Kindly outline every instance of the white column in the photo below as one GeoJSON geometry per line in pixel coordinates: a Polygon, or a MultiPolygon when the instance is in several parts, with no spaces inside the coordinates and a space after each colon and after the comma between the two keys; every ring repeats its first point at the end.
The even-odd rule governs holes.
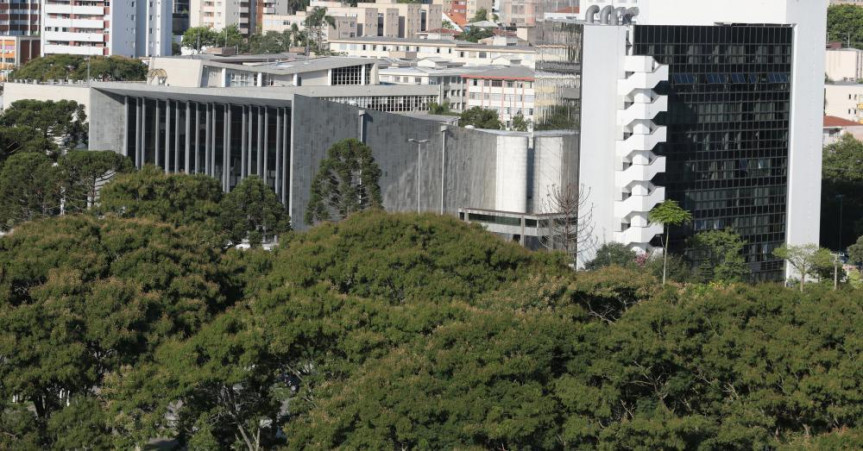
{"type": "MultiPolygon", "coordinates": [[[[130,108],[128,96],[124,96],[124,127],[125,131],[123,134],[123,148],[121,154],[128,157],[128,144],[129,140],[128,137],[129,133],[128,126],[130,113],[129,112],[130,108]]],[[[28,6],[28,11],[30,10],[28,6]]],[[[28,13],[29,18],[29,12],[28,13]]]]}
{"type": "Polygon", "coordinates": [[[161,122],[160,113],[159,102],[160,101],[156,100],[156,109],[154,125],[154,162],[158,167],[160,164],[160,120],[161,122]]]}
{"type": "Polygon", "coordinates": [[[186,174],[190,173],[190,155],[191,147],[190,149],[191,139],[191,103],[187,101],[186,105],[185,128],[186,135],[185,138],[185,158],[184,167],[186,174]]]}
{"type": "Polygon", "coordinates": [[[170,166],[171,125],[171,101],[166,99],[165,105],[166,109],[165,118],[165,129],[166,133],[165,138],[164,161],[164,172],[169,174],[170,166]]]}
{"type": "Polygon", "coordinates": [[[240,180],[242,180],[246,177],[247,173],[247,126],[247,111],[246,106],[242,106],[241,131],[240,139],[241,143],[241,147],[240,164],[240,180]]]}
{"type": "Polygon", "coordinates": [[[274,187],[276,193],[280,192],[281,175],[282,146],[282,108],[276,108],[276,152],[274,187]]]}
{"type": "Polygon", "coordinates": [[[226,105],[224,115],[224,133],[223,156],[222,173],[223,189],[226,193],[229,189],[230,179],[230,150],[231,132],[230,128],[231,120],[231,110],[230,105],[226,105]]]}
{"type": "Polygon", "coordinates": [[[200,173],[200,124],[200,104],[196,104],[195,109],[195,132],[194,169],[194,173],[200,173]]]}
{"type": "Polygon", "coordinates": [[[258,121],[257,152],[257,174],[262,178],[264,178],[263,169],[263,154],[264,156],[263,145],[264,127],[263,121],[264,117],[263,112],[259,106],[258,109],[258,121]]]}
{"type": "Polygon", "coordinates": [[[263,181],[266,186],[268,183],[268,176],[269,178],[268,169],[269,141],[268,142],[269,120],[269,111],[268,107],[264,107],[264,141],[263,139],[264,144],[263,149],[264,149],[263,168],[263,181]]]}
{"type": "Polygon", "coordinates": [[[180,170],[180,117],[181,107],[179,103],[175,103],[175,115],[174,138],[174,172],[179,174],[180,170]]]}
{"type": "Polygon", "coordinates": [[[204,171],[205,174],[210,175],[210,163],[211,141],[212,134],[211,131],[212,105],[208,104],[204,107],[206,108],[205,127],[204,134],[205,132],[205,137],[204,160],[205,160],[204,171]]]}

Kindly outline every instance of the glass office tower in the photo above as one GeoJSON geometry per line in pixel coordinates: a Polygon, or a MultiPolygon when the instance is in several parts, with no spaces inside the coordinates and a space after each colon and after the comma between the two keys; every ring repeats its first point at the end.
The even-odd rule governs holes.
{"type": "MultiPolygon", "coordinates": [[[[637,25],[633,29],[632,54],[650,56],[669,68],[669,80],[655,89],[669,98],[667,113],[656,118],[656,124],[667,127],[667,140],[653,151],[667,158],[667,169],[656,182],[666,188],[666,197],[678,201],[695,218],[688,233],[733,228],[748,242],[743,254],[758,279],[780,279],[783,275],[783,263],[771,255],[773,250],[785,243],[787,200],[793,28],[781,25],[663,26],[637,25]]],[[[672,246],[680,251],[685,248],[686,234],[672,235],[672,246]]]]}

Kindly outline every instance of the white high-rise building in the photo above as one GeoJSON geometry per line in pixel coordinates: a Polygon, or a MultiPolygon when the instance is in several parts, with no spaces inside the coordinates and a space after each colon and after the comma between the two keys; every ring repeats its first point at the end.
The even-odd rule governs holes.
{"type": "MultiPolygon", "coordinates": [[[[223,30],[229,26],[237,26],[242,35],[256,32],[258,2],[254,0],[190,0],[190,27],[207,27],[216,30],[223,30]]],[[[275,5],[269,8],[276,12],[275,5]]]]}
{"type": "Polygon", "coordinates": [[[119,1],[101,0],[45,0],[42,12],[42,54],[109,55],[118,55],[131,57],[171,55],[172,21],[172,0],[119,1]]]}
{"type": "Polygon", "coordinates": [[[651,208],[669,198],[693,214],[693,223],[671,236],[672,249],[684,251],[686,236],[703,231],[733,229],[745,239],[744,256],[758,278],[778,278],[786,267],[772,253],[778,246],[819,243],[821,170],[822,110],[824,99],[826,12],[823,2],[803,0],[728,0],[720,2],[685,0],[589,0],[581,4],[582,21],[545,22],[539,33],[536,69],[537,91],[535,118],[537,125],[570,120],[570,127],[580,131],[579,181],[590,193],[598,242],[620,242],[645,252],[657,246],[662,227],[648,220],[651,208]]]}

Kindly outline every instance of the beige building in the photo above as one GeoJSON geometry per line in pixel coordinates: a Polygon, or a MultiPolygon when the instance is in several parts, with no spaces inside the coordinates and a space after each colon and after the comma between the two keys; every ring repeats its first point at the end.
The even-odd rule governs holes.
{"type": "Polygon", "coordinates": [[[863,79],[863,50],[850,48],[846,49],[831,49],[826,51],[826,61],[825,70],[827,78],[832,81],[855,81],[863,79]]]}
{"type": "MultiPolygon", "coordinates": [[[[291,29],[295,24],[299,30],[305,30],[307,14],[304,10],[292,15],[264,15],[262,25],[262,33],[267,33],[271,31],[280,33],[291,29]]],[[[334,20],[334,25],[325,27],[324,34],[324,40],[328,42],[330,39],[351,38],[357,36],[358,24],[356,16],[345,16],[329,14],[334,20]]]]}
{"type": "Polygon", "coordinates": [[[231,25],[236,25],[242,34],[254,33],[256,29],[256,10],[257,4],[256,0],[190,0],[189,22],[191,27],[205,27],[222,30],[231,25]]]}
{"type": "Polygon", "coordinates": [[[522,45],[514,45],[502,46],[479,44],[451,39],[404,39],[380,37],[359,37],[344,39],[332,39],[329,43],[331,51],[338,52],[352,57],[413,59],[438,58],[448,61],[470,65],[486,65],[491,64],[522,65],[533,68],[535,63],[536,51],[534,47],[522,45]]]}
{"type": "Polygon", "coordinates": [[[832,116],[856,122],[863,122],[863,84],[851,83],[835,83],[825,85],[825,115],[832,116]]]}
{"type": "MultiPolygon", "coordinates": [[[[344,3],[336,1],[323,1],[313,0],[306,12],[316,7],[327,8],[327,14],[333,17],[354,17],[356,22],[356,36],[382,36],[394,38],[404,37],[409,38],[415,38],[420,33],[441,28],[443,8],[441,4],[397,3],[396,0],[379,0],[375,3],[360,3],[355,7],[348,6],[344,3]]],[[[268,20],[265,14],[264,21],[268,20]]]]}

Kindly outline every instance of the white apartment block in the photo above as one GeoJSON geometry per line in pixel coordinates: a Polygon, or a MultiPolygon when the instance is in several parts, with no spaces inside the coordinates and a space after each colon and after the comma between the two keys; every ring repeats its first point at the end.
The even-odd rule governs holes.
{"type": "Polygon", "coordinates": [[[330,50],[348,56],[374,58],[389,58],[412,59],[439,58],[447,61],[461,63],[468,65],[486,65],[490,64],[521,65],[533,68],[536,57],[535,47],[517,45],[503,46],[486,45],[450,39],[397,39],[378,37],[358,37],[346,39],[330,39],[330,50]]]}
{"type": "MultiPolygon", "coordinates": [[[[262,33],[275,32],[280,33],[291,30],[294,24],[300,30],[306,30],[306,19],[308,15],[304,10],[292,15],[264,15],[262,22],[262,33]]],[[[328,42],[330,39],[351,38],[357,36],[358,29],[358,25],[356,16],[349,16],[327,14],[334,18],[334,23],[332,26],[328,25],[324,30],[324,40],[328,42]]]]}
{"type": "Polygon", "coordinates": [[[171,0],[153,0],[133,2],[121,2],[106,0],[46,0],[44,4],[41,29],[43,55],[61,54],[140,57],[170,55],[171,51],[172,23],[171,0]]]}
{"type": "MultiPolygon", "coordinates": [[[[235,25],[243,35],[256,32],[257,0],[190,0],[190,9],[189,13],[190,27],[206,27],[218,30],[223,30],[229,26],[235,25]]],[[[278,12],[274,5],[269,7],[274,13],[278,12]]]]}
{"type": "Polygon", "coordinates": [[[850,83],[843,83],[829,84],[825,85],[825,106],[824,113],[828,116],[833,116],[855,122],[863,123],[863,84],[852,82],[850,83]]]}
{"type": "Polygon", "coordinates": [[[849,48],[845,49],[828,49],[826,52],[826,75],[829,80],[834,82],[849,81],[855,81],[863,79],[863,50],[849,48]]]}
{"type": "Polygon", "coordinates": [[[356,7],[337,1],[326,1],[312,0],[306,11],[310,11],[314,8],[327,8],[327,14],[333,17],[355,17],[357,24],[357,36],[401,38],[415,38],[421,33],[431,30],[436,30],[442,28],[442,20],[443,6],[439,4],[399,3],[395,1],[379,0],[374,3],[358,3],[356,7]]]}

